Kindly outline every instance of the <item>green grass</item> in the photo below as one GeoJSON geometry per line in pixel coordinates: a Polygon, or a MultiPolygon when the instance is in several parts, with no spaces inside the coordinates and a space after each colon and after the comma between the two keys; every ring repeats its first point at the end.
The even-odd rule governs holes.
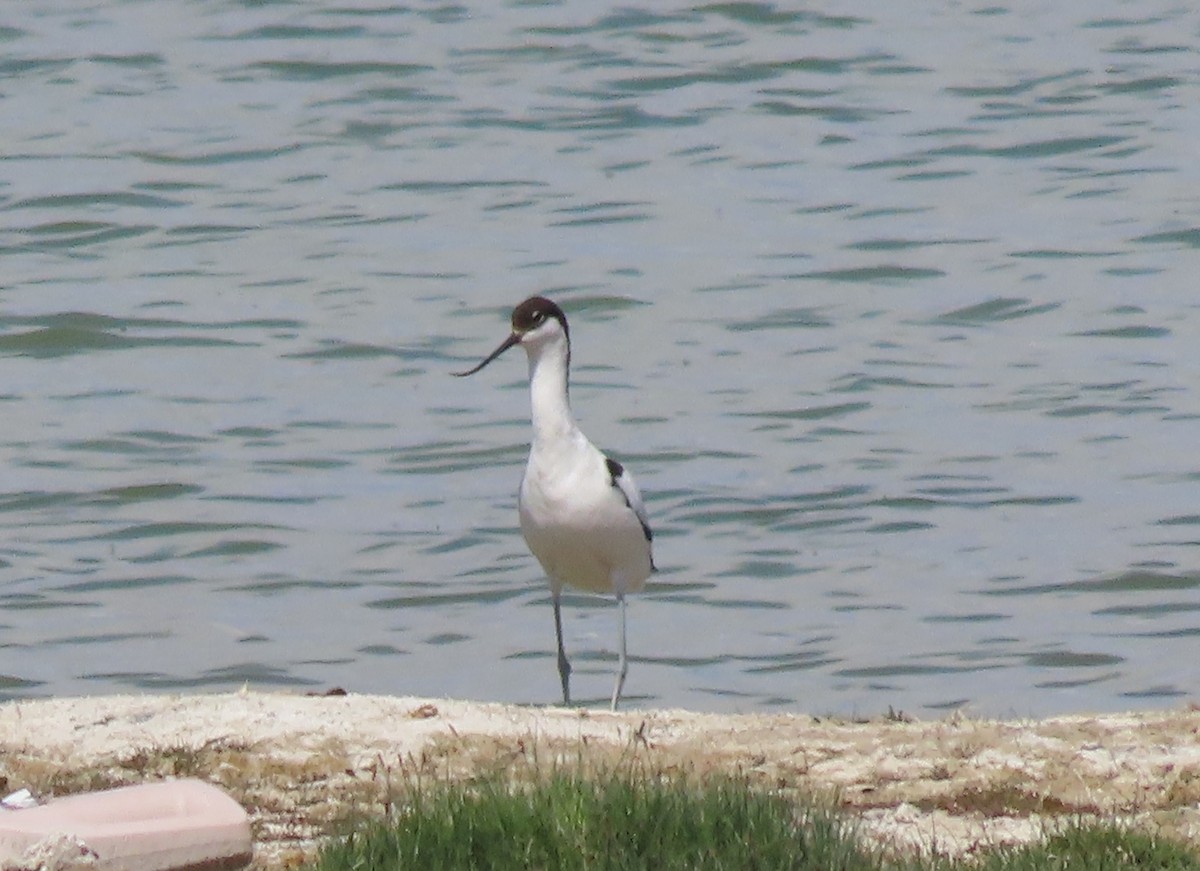
{"type": "Polygon", "coordinates": [[[533,784],[515,787],[497,777],[474,783],[408,784],[389,818],[365,822],[325,847],[310,871],[386,871],[403,868],[442,869],[797,869],[801,871],[1078,871],[1126,871],[1130,869],[1200,871],[1200,856],[1170,841],[1112,826],[1070,825],[1038,845],[1000,850],[961,863],[939,858],[910,859],[888,857],[858,839],[848,818],[814,804],[800,806],[784,796],[767,794],[733,778],[635,777],[628,772],[585,775],[562,771],[533,784]]]}
{"type": "Polygon", "coordinates": [[[1192,871],[1200,868],[1200,856],[1177,843],[1145,833],[1113,825],[1085,825],[1076,823],[1038,844],[994,852],[973,866],[981,871],[1126,871],[1130,869],[1155,869],[1159,871],[1192,871]]]}

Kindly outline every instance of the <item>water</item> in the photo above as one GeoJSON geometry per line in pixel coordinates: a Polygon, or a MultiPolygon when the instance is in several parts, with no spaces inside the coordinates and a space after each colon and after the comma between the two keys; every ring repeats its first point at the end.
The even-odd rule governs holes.
{"type": "MultiPolygon", "coordinates": [[[[631,604],[629,697],[634,705],[873,714],[891,707],[926,716],[962,705],[984,715],[1177,706],[1200,693],[1199,315],[1194,274],[1200,245],[1200,14],[1171,3],[979,6],[842,3],[803,13],[763,4],[438,6],[152,2],[14,5],[0,34],[0,357],[0,469],[0,693],[3,697],[287,687],[553,703],[557,690],[549,596],[516,528],[515,496],[528,436],[525,364],[516,351],[468,382],[449,378],[502,340],[510,307],[533,291],[553,295],[573,319],[575,408],[586,431],[638,475],[656,531],[657,583],[631,604]]],[[[616,614],[603,599],[570,597],[565,614],[579,697],[600,703],[611,687],[616,614]]]]}

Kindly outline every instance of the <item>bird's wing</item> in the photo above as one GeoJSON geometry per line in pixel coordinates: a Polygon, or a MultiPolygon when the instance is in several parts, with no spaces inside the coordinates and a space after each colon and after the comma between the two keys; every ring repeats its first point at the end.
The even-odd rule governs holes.
{"type": "Polygon", "coordinates": [[[647,542],[651,542],[653,537],[644,503],[639,490],[632,477],[619,462],[605,456],[605,461],[611,480],[612,485],[620,491],[626,503],[634,512],[644,532],[647,542]]]}

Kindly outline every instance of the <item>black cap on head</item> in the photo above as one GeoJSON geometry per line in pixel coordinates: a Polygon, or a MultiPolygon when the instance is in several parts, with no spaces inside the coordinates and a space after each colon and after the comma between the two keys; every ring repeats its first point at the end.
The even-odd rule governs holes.
{"type": "Polygon", "coordinates": [[[546,318],[554,318],[560,323],[565,334],[570,335],[565,315],[561,308],[554,302],[542,296],[532,296],[521,303],[513,310],[512,317],[513,331],[518,334],[522,334],[535,328],[544,322],[546,318]]]}

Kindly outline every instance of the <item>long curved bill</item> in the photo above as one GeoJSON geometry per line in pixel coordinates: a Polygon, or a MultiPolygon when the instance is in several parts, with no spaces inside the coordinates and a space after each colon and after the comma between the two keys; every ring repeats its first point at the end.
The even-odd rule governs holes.
{"type": "Polygon", "coordinates": [[[507,350],[515,345],[520,343],[521,339],[519,335],[514,332],[508,336],[506,340],[494,351],[476,366],[467,371],[461,372],[451,373],[457,377],[464,377],[472,375],[481,370],[507,350]]]}

